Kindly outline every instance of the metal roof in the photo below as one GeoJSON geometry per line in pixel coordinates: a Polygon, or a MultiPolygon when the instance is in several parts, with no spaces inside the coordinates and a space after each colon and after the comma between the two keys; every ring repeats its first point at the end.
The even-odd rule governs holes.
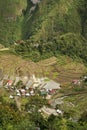
{"type": "Polygon", "coordinates": [[[26,83],[26,88],[30,88],[32,86],[33,82],[32,80],[29,80],[27,84],[26,83]]]}
{"type": "Polygon", "coordinates": [[[60,84],[52,80],[51,80],[47,82],[46,83],[43,88],[48,89],[48,90],[51,89],[60,89],[60,84]]]}

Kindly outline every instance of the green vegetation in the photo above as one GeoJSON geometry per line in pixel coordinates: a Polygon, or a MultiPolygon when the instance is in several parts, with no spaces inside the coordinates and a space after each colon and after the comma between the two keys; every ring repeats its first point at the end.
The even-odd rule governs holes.
{"type": "Polygon", "coordinates": [[[36,42],[33,40],[28,40],[18,45],[16,45],[14,49],[15,49],[15,53],[20,55],[24,57],[22,58],[29,58],[36,62],[42,59],[44,59],[54,56],[58,57],[57,56],[58,54],[62,54],[67,55],[72,58],[75,59],[78,57],[79,59],[81,58],[84,60],[82,61],[87,61],[87,56],[86,54],[87,50],[86,43],[87,45],[87,40],[82,36],[78,34],[72,33],[66,33],[66,34],[59,36],[61,37],[52,38],[51,40],[47,40],[47,41],[42,40],[38,42],[36,42]]]}
{"type": "Polygon", "coordinates": [[[41,1],[41,3],[40,3],[32,14],[30,18],[29,13],[30,8],[28,6],[24,21],[23,32],[23,38],[26,39],[30,38],[31,36],[34,40],[38,41],[40,40],[44,40],[51,39],[53,37],[57,37],[63,34],[70,32],[78,34],[80,34],[84,35],[83,32],[84,29],[85,36],[86,38],[86,33],[87,23],[86,25],[87,17],[85,12],[87,9],[87,7],[86,0],[78,0],[80,1],[72,0],[64,0],[62,1],[58,0],[54,0],[48,1],[50,0],[44,0],[46,1],[41,1]],[[82,21],[84,18],[85,23],[82,21]],[[26,25],[25,22],[25,21],[27,21],[26,25]],[[84,27],[83,25],[84,23],[84,27]]]}
{"type": "Polygon", "coordinates": [[[0,106],[0,130],[25,130],[23,129],[28,130],[35,130],[36,128],[40,128],[42,130],[87,130],[87,125],[86,121],[87,119],[86,115],[87,113],[84,112],[78,122],[71,121],[69,120],[65,117],[56,116],[52,115],[47,119],[43,118],[43,117],[36,109],[32,114],[26,113],[28,114],[21,113],[16,111],[9,106],[3,105],[5,106],[1,105],[0,106]]]}
{"type": "Polygon", "coordinates": [[[81,58],[85,61],[87,61],[87,54],[86,56],[87,49],[86,45],[87,43],[87,39],[86,41],[87,34],[86,30],[87,26],[87,16],[86,12],[87,8],[87,4],[86,0],[78,0],[80,1],[72,0],[67,1],[53,0],[49,1],[49,0],[42,1],[34,7],[33,3],[27,0],[21,1],[14,0],[14,2],[10,1],[7,0],[6,5],[7,3],[5,10],[4,10],[3,6],[5,6],[4,0],[0,2],[0,9],[2,13],[0,15],[1,19],[0,20],[1,31],[0,36],[0,42],[6,46],[10,44],[12,44],[16,41],[19,40],[18,45],[14,47],[13,45],[11,48],[13,51],[15,48],[15,54],[18,54],[23,56],[23,58],[29,58],[36,62],[42,59],[48,58],[52,56],[56,56],[60,53],[67,55],[73,58],[77,57],[81,58]],[[21,39],[25,40],[23,41],[25,42],[21,43],[21,39]]]}
{"type": "MultiPolygon", "coordinates": [[[[68,97],[63,99],[63,104],[61,105],[57,104],[56,108],[57,108],[63,111],[63,115],[53,116],[55,115],[50,115],[48,118],[43,116],[38,110],[44,106],[51,107],[46,99],[38,95],[34,96],[26,97],[18,97],[19,99],[21,110],[19,111],[17,107],[16,100],[14,99],[9,99],[9,92],[4,90],[4,88],[0,88],[0,130],[35,130],[39,128],[42,130],[87,130],[87,110],[86,112],[87,104],[87,97],[86,93],[87,87],[87,81],[84,81],[81,85],[74,85],[70,84],[73,79],[78,79],[83,73],[87,71],[86,67],[84,66],[83,61],[87,64],[87,12],[86,14],[87,8],[87,4],[86,0],[42,0],[39,4],[35,5],[28,0],[4,0],[0,0],[0,42],[3,46],[0,45],[0,48],[9,47],[9,50],[0,51],[0,67],[3,71],[3,75],[4,74],[15,77],[17,75],[21,76],[24,75],[31,75],[35,73],[40,76],[46,76],[50,78],[50,79],[54,79],[62,84],[66,84],[58,93],[54,95],[55,101],[58,96],[63,95],[63,96],[68,95],[68,97]],[[31,10],[33,6],[34,10],[31,10]],[[47,60],[42,60],[47,58],[47,60]],[[52,63],[50,66],[50,62],[52,63]]],[[[21,88],[19,87],[24,84],[21,81],[17,83],[17,88],[21,88]]]]}
{"type": "Polygon", "coordinates": [[[6,0],[6,1],[1,0],[0,3],[0,43],[6,46],[10,45],[8,44],[13,44],[16,40],[21,39],[21,26],[23,18],[23,14],[22,13],[23,9],[26,9],[27,4],[27,0],[22,0],[24,1],[20,0],[12,0],[14,1],[10,0],[6,0]]]}

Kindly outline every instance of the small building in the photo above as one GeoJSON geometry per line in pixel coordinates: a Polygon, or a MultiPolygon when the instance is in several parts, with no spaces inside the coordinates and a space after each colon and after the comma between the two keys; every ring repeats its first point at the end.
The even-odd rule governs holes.
{"type": "Polygon", "coordinates": [[[8,97],[11,99],[15,98],[11,95],[8,97]]]}
{"type": "Polygon", "coordinates": [[[43,97],[47,96],[47,92],[44,90],[40,90],[40,96],[44,96],[43,97]]]}
{"type": "Polygon", "coordinates": [[[11,86],[13,84],[13,80],[8,80],[7,83],[8,86],[11,86]]]}
{"type": "Polygon", "coordinates": [[[63,112],[60,110],[58,109],[56,110],[58,114],[63,115],[63,112]]]}
{"type": "Polygon", "coordinates": [[[47,81],[45,85],[43,87],[45,90],[51,94],[54,94],[59,88],[60,90],[60,84],[52,80],[48,81],[47,81]]]}
{"type": "Polygon", "coordinates": [[[31,95],[28,93],[26,93],[25,96],[27,96],[27,97],[31,95]]]}
{"type": "Polygon", "coordinates": [[[25,95],[26,93],[25,89],[20,89],[20,91],[21,95],[25,95]]]}
{"type": "Polygon", "coordinates": [[[26,85],[28,81],[28,76],[23,76],[22,79],[24,85],[26,85]]]}
{"type": "Polygon", "coordinates": [[[75,79],[71,82],[74,84],[76,84],[80,81],[76,79],[75,79]]]}
{"type": "Polygon", "coordinates": [[[27,90],[31,88],[33,84],[33,81],[31,79],[27,82],[26,87],[27,90]]]}
{"type": "Polygon", "coordinates": [[[16,77],[14,83],[15,86],[20,80],[20,77],[16,77]]]}
{"type": "Polygon", "coordinates": [[[72,81],[73,85],[77,85],[80,86],[82,82],[83,81],[79,80],[76,79],[72,81]]]}

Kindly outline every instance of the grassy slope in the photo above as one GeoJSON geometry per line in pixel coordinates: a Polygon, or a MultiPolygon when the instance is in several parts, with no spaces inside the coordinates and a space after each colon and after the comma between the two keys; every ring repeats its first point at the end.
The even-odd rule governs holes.
{"type": "Polygon", "coordinates": [[[23,0],[12,0],[14,1],[10,0],[6,0],[6,1],[1,0],[0,3],[0,43],[4,43],[2,44],[7,45],[10,43],[10,44],[14,42],[16,40],[21,39],[21,21],[23,18],[22,14],[22,10],[26,8],[27,4],[27,1],[25,0],[21,1],[23,0]]]}
{"type": "MultiPolygon", "coordinates": [[[[53,100],[60,96],[65,94],[66,95],[70,93],[77,93],[82,92],[84,93],[82,94],[72,95],[64,99],[64,104],[59,106],[59,109],[63,110],[64,112],[71,113],[69,114],[73,116],[71,117],[79,117],[82,112],[86,110],[87,104],[86,99],[87,101],[87,97],[85,93],[87,90],[87,89],[75,89],[71,87],[71,81],[74,79],[79,79],[83,74],[87,72],[87,68],[84,65],[80,60],[78,61],[74,61],[70,58],[66,56],[62,55],[58,55],[57,58],[53,57],[49,58],[50,59],[43,60],[37,63],[32,62],[29,60],[25,60],[20,57],[14,55],[9,53],[10,52],[3,51],[5,52],[0,52],[0,68],[2,68],[4,73],[4,74],[8,74],[10,76],[14,76],[19,74],[23,76],[24,75],[31,75],[34,73],[38,76],[46,76],[58,82],[60,82],[63,87],[62,88],[52,99],[53,100]],[[54,63],[53,65],[53,61],[57,61],[54,63]]],[[[6,100],[6,102],[9,102],[8,95],[9,94],[2,89],[0,91],[4,96],[4,100],[6,100]]],[[[22,103],[23,105],[23,100],[22,103]]]]}
{"type": "Polygon", "coordinates": [[[27,61],[27,59],[25,60],[20,57],[14,55],[8,52],[8,54],[5,50],[5,52],[0,52],[0,68],[2,68],[5,74],[12,75],[20,74],[21,75],[32,75],[34,73],[38,75],[39,76],[46,76],[63,84],[70,82],[74,79],[76,78],[77,79],[84,73],[85,73],[87,69],[86,68],[82,62],[80,60],[76,61],[73,60],[67,56],[62,55],[58,55],[57,58],[54,57],[44,60],[41,61],[36,63],[33,62],[28,59],[27,61]]]}
{"type": "MultiPolygon", "coordinates": [[[[48,1],[50,0],[41,1],[41,3],[40,3],[32,14],[32,15],[29,14],[30,8],[33,6],[31,2],[30,4],[30,1],[24,0],[13,0],[15,1],[7,0],[5,2],[2,0],[0,2],[0,42],[6,45],[10,43],[10,44],[14,42],[16,40],[23,39],[21,38],[26,39],[30,37],[30,36],[34,38],[35,41],[42,39],[46,40],[46,39],[54,37],[58,37],[59,35],[67,33],[67,32],[80,33],[82,32],[82,26],[81,22],[82,17],[79,15],[78,8],[81,7],[81,6],[84,0],[79,0],[80,1],[72,0],[66,0],[68,1],[62,0],[63,1],[54,0],[48,1]],[[25,13],[24,13],[25,15],[22,14],[22,10],[23,10],[26,9],[25,13]],[[80,2],[82,1],[82,3],[80,2]],[[4,8],[5,6],[5,10],[4,8]],[[27,10],[26,8],[27,6],[27,10]]],[[[87,23],[85,19],[85,26],[84,24],[85,32],[85,37],[86,35],[86,31],[87,23]]],[[[86,17],[86,16],[87,15],[83,16],[86,17]]]]}
{"type": "MultiPolygon", "coordinates": [[[[78,9],[81,5],[81,0],[78,1],[74,0],[61,0],[63,1],[53,0],[50,1],[48,0],[44,1],[42,1],[38,6],[37,8],[33,14],[28,20],[26,25],[27,25],[24,29],[24,33],[26,34],[23,34],[24,38],[29,38],[27,37],[32,36],[36,41],[42,39],[46,40],[46,39],[64,34],[68,32],[71,32],[81,34],[82,31],[81,18],[79,14],[78,9]],[[27,28],[28,27],[30,28],[27,28]]],[[[29,16],[30,15],[26,15],[26,20],[29,16]]]]}

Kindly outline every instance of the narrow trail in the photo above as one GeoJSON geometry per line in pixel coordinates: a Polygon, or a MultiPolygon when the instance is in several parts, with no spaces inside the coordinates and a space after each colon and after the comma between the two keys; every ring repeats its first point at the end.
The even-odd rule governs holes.
{"type": "Polygon", "coordinates": [[[60,95],[62,96],[57,96],[56,98],[56,94],[54,98],[53,96],[53,99],[66,97],[71,96],[82,94],[87,94],[87,90],[84,90],[86,91],[76,92],[64,94],[60,95]]]}
{"type": "Polygon", "coordinates": [[[86,91],[80,92],[72,92],[74,93],[63,94],[59,96],[52,97],[52,99],[50,101],[52,106],[55,108],[56,105],[59,104],[63,104],[64,103],[63,99],[73,96],[84,95],[82,94],[87,94],[87,89],[86,91]]]}
{"type": "Polygon", "coordinates": [[[15,96],[14,99],[16,103],[18,110],[21,111],[21,104],[19,100],[19,97],[15,96]]]}
{"type": "Polygon", "coordinates": [[[0,51],[6,51],[11,49],[8,48],[4,48],[0,49],[0,51]]]}

